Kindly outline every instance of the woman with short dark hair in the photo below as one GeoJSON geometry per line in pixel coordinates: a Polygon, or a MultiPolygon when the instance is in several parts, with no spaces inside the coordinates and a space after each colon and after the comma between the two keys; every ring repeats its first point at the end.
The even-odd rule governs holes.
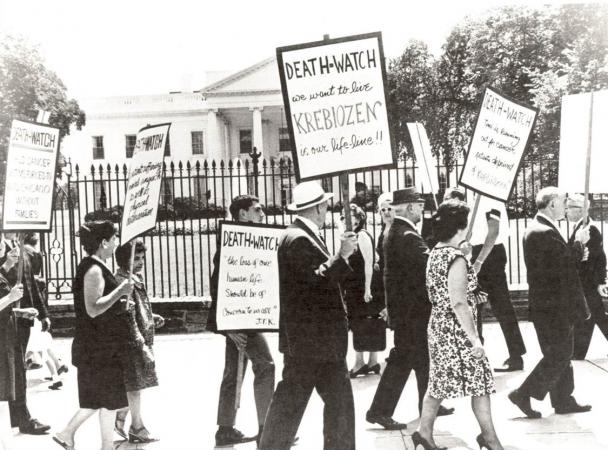
{"type": "Polygon", "coordinates": [[[433,217],[433,232],[438,242],[431,252],[427,263],[426,282],[432,310],[428,328],[428,339],[430,366],[428,389],[424,399],[419,429],[411,436],[416,449],[420,445],[426,450],[439,450],[433,439],[433,428],[438,409],[443,399],[467,396],[472,396],[472,408],[483,433],[477,436],[479,447],[491,450],[503,450],[502,446],[496,434],[491,416],[490,395],[496,391],[492,372],[476,329],[476,300],[479,290],[475,271],[460,250],[459,245],[466,237],[469,209],[462,200],[448,200],[441,204],[433,217]]]}
{"type": "MultiPolygon", "coordinates": [[[[153,313],[142,275],[147,247],[141,240],[136,240],[132,273],[134,288],[132,296],[134,304],[128,311],[129,323],[129,334],[126,351],[123,362],[124,372],[124,381],[126,388],[129,408],[117,412],[115,423],[115,431],[131,443],[150,443],[158,440],[152,436],[143,423],[141,412],[141,391],[158,385],[153,349],[154,333],[155,327],[161,327],[164,323],[164,319],[159,315],[153,313]],[[129,410],[131,414],[131,425],[127,435],[124,429],[125,420],[129,410]]],[[[129,279],[129,267],[133,242],[127,242],[116,250],[115,256],[116,262],[119,267],[115,274],[116,279],[120,281],[129,279]]]]}
{"type": "Polygon", "coordinates": [[[90,416],[99,410],[102,450],[112,450],[115,411],[124,408],[128,405],[124,381],[122,362],[128,335],[128,326],[124,303],[134,289],[128,279],[119,284],[106,263],[107,259],[112,258],[116,244],[116,227],[111,221],[86,222],[79,230],[80,241],[88,255],[79,263],[73,284],[74,304],[76,320],[75,334],[72,346],[72,364],[77,367],[78,388],[80,408],[69,422],[65,429],[52,438],[65,449],[74,449],[74,436],[77,430],[90,416]]]}

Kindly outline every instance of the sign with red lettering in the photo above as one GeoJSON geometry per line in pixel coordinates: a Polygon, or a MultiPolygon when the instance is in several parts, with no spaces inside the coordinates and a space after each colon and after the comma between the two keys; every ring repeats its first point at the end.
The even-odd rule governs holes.
{"type": "Polygon", "coordinates": [[[50,231],[55,189],[55,178],[59,148],[59,129],[44,124],[13,120],[10,135],[7,157],[5,183],[3,187],[2,229],[6,231],[50,231]]]}
{"type": "Polygon", "coordinates": [[[298,182],[337,174],[396,166],[396,157],[392,151],[386,103],[385,82],[386,77],[381,32],[277,48],[277,57],[288,126],[290,134],[295,171],[298,182]]]}
{"type": "Polygon", "coordinates": [[[538,110],[509,99],[491,88],[486,88],[459,182],[462,185],[476,192],[504,202],[508,201],[511,192],[537,116],[538,110]]]}
{"type": "Polygon", "coordinates": [[[169,132],[170,124],[162,124],[142,128],[138,133],[130,166],[125,202],[122,216],[121,239],[123,244],[156,226],[156,222],[163,171],[163,163],[166,144],[169,132]]]}

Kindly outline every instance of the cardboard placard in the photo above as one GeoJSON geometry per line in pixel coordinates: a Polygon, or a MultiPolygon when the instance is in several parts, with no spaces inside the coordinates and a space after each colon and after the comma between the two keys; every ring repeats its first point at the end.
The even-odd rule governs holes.
{"type": "MultiPolygon", "coordinates": [[[[566,192],[577,193],[585,192],[585,178],[589,133],[590,120],[591,92],[582,94],[570,95],[562,97],[558,186],[566,192]]],[[[608,193],[608,178],[605,171],[608,166],[608,128],[605,123],[608,113],[608,90],[593,92],[592,130],[591,137],[589,183],[589,193],[608,193]]]]}
{"type": "Polygon", "coordinates": [[[51,231],[52,212],[55,194],[55,180],[57,163],[59,151],[59,129],[42,124],[17,120],[13,120],[11,130],[7,156],[5,184],[3,191],[2,229],[6,231],[51,231]]]}
{"type": "Polygon", "coordinates": [[[391,139],[387,113],[387,99],[384,87],[386,78],[381,33],[361,35],[277,48],[277,57],[288,126],[293,146],[293,156],[296,178],[298,182],[344,173],[396,166],[396,157],[391,150],[391,139]]]}
{"type": "Polygon", "coordinates": [[[425,128],[421,123],[416,122],[414,123],[407,123],[407,127],[410,134],[419,171],[416,180],[416,184],[420,186],[422,192],[430,192],[436,194],[439,192],[439,182],[436,168],[435,166],[430,144],[425,128]]]}
{"type": "Polygon", "coordinates": [[[158,209],[162,178],[165,147],[169,130],[171,124],[161,124],[142,128],[138,133],[130,166],[121,227],[121,240],[123,244],[156,226],[156,218],[158,209]]]}
{"type": "Polygon", "coordinates": [[[219,267],[216,322],[218,330],[278,330],[280,309],[279,294],[279,273],[277,252],[280,237],[283,233],[285,226],[221,221],[218,237],[220,241],[220,263],[219,267]]]}
{"type": "Polygon", "coordinates": [[[486,88],[459,182],[462,185],[474,191],[504,202],[508,201],[511,192],[538,113],[537,109],[526,106],[510,99],[490,88],[486,88]]]}

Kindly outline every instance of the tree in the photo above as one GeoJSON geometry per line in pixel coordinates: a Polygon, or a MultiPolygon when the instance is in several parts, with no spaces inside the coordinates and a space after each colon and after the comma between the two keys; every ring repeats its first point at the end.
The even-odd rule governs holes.
{"type": "Polygon", "coordinates": [[[50,112],[49,124],[60,129],[60,140],[70,132],[70,126],[74,123],[79,130],[85,123],[85,113],[80,108],[76,100],[67,98],[66,87],[55,73],[45,67],[44,61],[37,48],[21,38],[9,35],[0,35],[0,162],[5,163],[12,119],[17,119],[33,121],[36,117],[38,108],[50,112]]]}

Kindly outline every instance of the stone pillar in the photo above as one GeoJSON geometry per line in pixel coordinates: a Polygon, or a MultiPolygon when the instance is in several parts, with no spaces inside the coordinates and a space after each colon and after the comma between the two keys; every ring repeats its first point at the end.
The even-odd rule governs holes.
{"type": "Polygon", "coordinates": [[[264,152],[263,137],[262,114],[263,107],[256,107],[254,108],[249,108],[252,112],[253,125],[252,132],[252,146],[257,148],[258,151],[262,153],[262,158],[264,158],[264,152]]]}
{"type": "Polygon", "coordinates": [[[210,109],[207,114],[207,147],[208,151],[207,151],[209,163],[214,159],[219,165],[219,161],[224,158],[222,146],[221,133],[219,120],[217,116],[219,110],[215,109],[210,109]]]}

